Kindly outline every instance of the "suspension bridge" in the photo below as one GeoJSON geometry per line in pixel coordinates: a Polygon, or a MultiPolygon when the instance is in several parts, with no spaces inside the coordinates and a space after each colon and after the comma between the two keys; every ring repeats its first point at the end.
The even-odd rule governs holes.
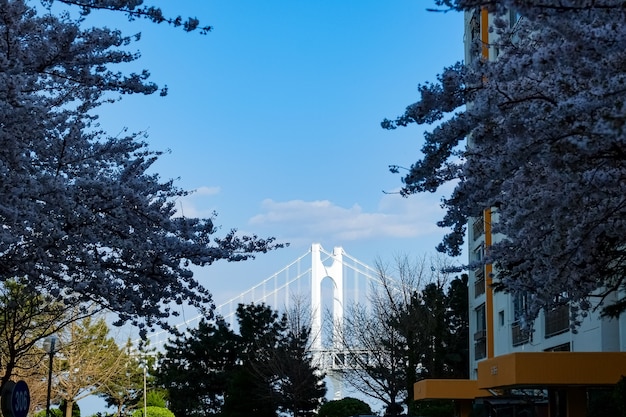
{"type": "MultiPolygon", "coordinates": [[[[334,247],[330,253],[318,244],[312,244],[307,252],[278,271],[247,290],[216,307],[216,313],[222,316],[233,327],[236,323],[236,311],[239,304],[263,303],[280,312],[287,312],[296,307],[310,309],[311,327],[311,351],[314,362],[320,370],[330,377],[333,384],[335,399],[341,396],[341,371],[354,366],[354,352],[344,351],[334,331],[342,325],[345,308],[356,304],[367,305],[369,294],[380,284],[379,275],[376,270],[346,253],[342,247],[334,247]]],[[[177,325],[180,328],[193,327],[202,317],[198,316],[177,325]]],[[[152,339],[151,343],[154,347],[163,341],[152,339]]],[[[359,352],[358,355],[368,355],[368,352],[359,352]]],[[[152,337],[158,337],[160,333],[155,333],[152,337]]]]}

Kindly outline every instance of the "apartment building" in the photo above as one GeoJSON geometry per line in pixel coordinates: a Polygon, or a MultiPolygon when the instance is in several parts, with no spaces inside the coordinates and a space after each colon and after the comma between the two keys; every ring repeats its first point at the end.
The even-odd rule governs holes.
{"type": "MultiPolygon", "coordinates": [[[[617,383],[626,372],[626,314],[617,319],[604,319],[596,312],[591,312],[574,332],[570,329],[569,310],[566,306],[542,312],[532,324],[532,332],[521,320],[526,301],[526,296],[495,292],[491,288],[491,280],[498,275],[488,264],[469,271],[470,355],[470,380],[422,380],[415,385],[416,400],[441,399],[453,399],[457,405],[457,414],[463,417],[472,415],[495,416],[583,417],[587,415],[588,400],[594,392],[617,383]]],[[[492,233],[492,225],[498,221],[498,211],[495,207],[484,210],[483,215],[470,220],[467,237],[470,262],[482,260],[488,247],[503,237],[492,233]]],[[[494,35],[488,29],[492,17],[485,11],[478,10],[473,13],[466,13],[465,26],[466,63],[473,59],[471,45],[479,38],[484,46],[481,52],[483,59],[496,59],[497,50],[488,47],[494,35]]],[[[519,16],[511,13],[511,24],[515,24],[519,16]]]]}

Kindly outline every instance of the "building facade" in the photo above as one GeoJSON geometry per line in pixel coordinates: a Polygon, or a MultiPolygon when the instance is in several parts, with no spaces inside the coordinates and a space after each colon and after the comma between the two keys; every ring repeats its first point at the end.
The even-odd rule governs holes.
{"type": "MultiPolygon", "coordinates": [[[[441,399],[455,399],[458,416],[496,416],[583,417],[587,415],[588,401],[593,392],[615,385],[626,372],[626,314],[618,319],[601,318],[598,312],[591,312],[574,331],[570,328],[569,307],[562,306],[550,311],[542,311],[531,325],[522,322],[527,297],[522,294],[513,295],[503,292],[494,292],[491,287],[492,280],[497,278],[497,271],[482,262],[490,246],[503,237],[492,233],[492,227],[498,220],[498,211],[496,207],[485,209],[481,217],[471,219],[468,225],[467,239],[470,264],[481,265],[469,272],[469,298],[470,338],[469,342],[470,360],[470,380],[422,380],[415,385],[416,400],[441,399]]],[[[466,62],[476,59],[496,60],[497,50],[488,46],[495,40],[489,30],[492,16],[483,9],[465,15],[465,38],[466,62]],[[478,56],[472,47],[478,40],[483,44],[478,56]]],[[[512,13],[509,20],[512,25],[516,24],[518,16],[512,13]]]]}

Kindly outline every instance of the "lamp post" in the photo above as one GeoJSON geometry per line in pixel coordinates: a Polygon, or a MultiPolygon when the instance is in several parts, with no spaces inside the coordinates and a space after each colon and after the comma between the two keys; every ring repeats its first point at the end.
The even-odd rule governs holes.
{"type": "Polygon", "coordinates": [[[50,417],[50,411],[51,391],[52,377],[53,363],[53,359],[55,352],[56,336],[52,335],[45,338],[43,346],[44,351],[49,354],[49,366],[47,391],[46,404],[46,417],[50,417]]]}
{"type": "Polygon", "coordinates": [[[147,417],[147,364],[144,363],[143,369],[144,373],[143,378],[143,387],[144,393],[143,397],[144,405],[143,403],[144,409],[143,417],[147,417]]]}

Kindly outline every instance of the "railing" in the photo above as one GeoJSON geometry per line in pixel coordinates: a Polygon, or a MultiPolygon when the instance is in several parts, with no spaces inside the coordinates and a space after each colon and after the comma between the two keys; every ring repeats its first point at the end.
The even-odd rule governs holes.
{"type": "Polygon", "coordinates": [[[351,351],[345,350],[324,349],[320,350],[312,350],[313,362],[321,371],[338,371],[350,369],[361,369],[365,366],[371,366],[381,359],[381,353],[372,351],[362,350],[351,351]]]}
{"type": "Polygon", "coordinates": [[[512,335],[512,343],[513,347],[522,345],[528,343],[531,338],[531,334],[529,330],[523,329],[519,322],[514,322],[511,327],[512,335]]]}
{"type": "Polygon", "coordinates": [[[472,234],[473,240],[477,240],[480,236],[484,234],[484,220],[483,215],[479,217],[475,218],[472,224],[472,234]]]}
{"type": "Polygon", "coordinates": [[[476,360],[483,359],[487,357],[487,335],[483,329],[481,334],[485,337],[476,340],[476,336],[481,332],[476,332],[474,335],[474,359],[476,360]]]}
{"type": "Polygon", "coordinates": [[[484,267],[480,266],[474,270],[474,296],[477,297],[485,293],[486,289],[484,267]]]}
{"type": "Polygon", "coordinates": [[[545,339],[568,331],[570,323],[569,322],[569,309],[567,305],[563,305],[555,308],[551,310],[545,312],[545,319],[544,323],[545,333],[545,339]]]}

